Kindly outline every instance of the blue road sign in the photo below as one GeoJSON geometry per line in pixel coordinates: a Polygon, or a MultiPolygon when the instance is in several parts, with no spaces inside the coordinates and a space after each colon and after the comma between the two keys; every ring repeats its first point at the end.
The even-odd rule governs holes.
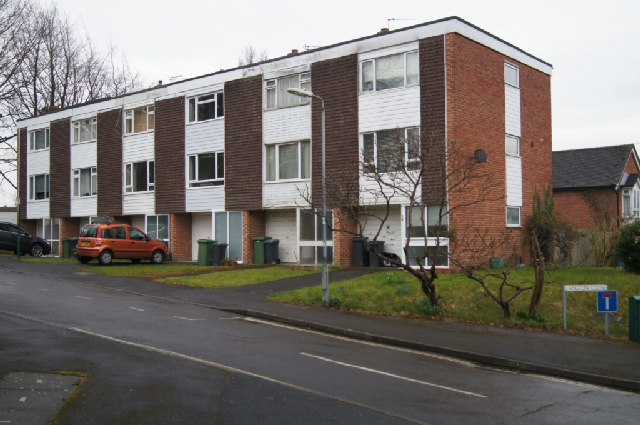
{"type": "Polygon", "coordinates": [[[597,312],[617,312],[617,291],[597,291],[597,312]]]}

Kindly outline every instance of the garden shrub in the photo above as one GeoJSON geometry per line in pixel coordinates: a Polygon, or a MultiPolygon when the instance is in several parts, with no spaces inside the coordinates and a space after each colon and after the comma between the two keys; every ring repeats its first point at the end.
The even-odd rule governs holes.
{"type": "Polygon", "coordinates": [[[617,257],[622,261],[623,261],[625,270],[634,273],[640,274],[640,220],[638,220],[633,223],[622,227],[620,231],[616,252],[617,257]]]}

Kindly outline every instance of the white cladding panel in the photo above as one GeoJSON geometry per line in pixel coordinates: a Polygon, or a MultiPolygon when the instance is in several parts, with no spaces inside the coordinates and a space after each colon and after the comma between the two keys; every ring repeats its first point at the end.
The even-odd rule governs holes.
{"type": "Polygon", "coordinates": [[[185,130],[185,154],[189,154],[224,150],[224,118],[201,123],[187,124],[185,130]]]}
{"type": "Polygon", "coordinates": [[[522,206],[522,166],[520,157],[510,156],[506,156],[506,174],[507,206],[522,206]]]}
{"type": "Polygon", "coordinates": [[[49,218],[50,204],[48,199],[43,201],[27,201],[27,219],[49,218]]]}
{"type": "Polygon", "coordinates": [[[94,197],[80,197],[76,198],[72,197],[70,201],[71,215],[73,217],[78,217],[97,216],[97,197],[93,196],[94,197]]]}
{"type": "MultiPolygon", "coordinates": [[[[392,205],[409,204],[409,198],[408,194],[412,189],[412,184],[407,181],[406,175],[404,179],[399,179],[392,183],[391,179],[386,180],[391,187],[385,185],[381,185],[373,179],[361,173],[360,178],[360,194],[361,204],[368,205],[381,205],[386,204],[387,200],[386,198],[389,197],[389,201],[392,205]],[[402,190],[394,190],[394,188],[404,188],[404,194],[402,190]]],[[[416,191],[415,198],[421,200],[421,185],[419,185],[416,191]]]]}
{"type": "Polygon", "coordinates": [[[420,86],[414,86],[412,87],[384,90],[382,91],[362,93],[359,97],[359,133],[378,130],[420,126],[420,86]]]}
{"type": "Polygon", "coordinates": [[[279,239],[279,257],[281,262],[290,263],[295,263],[299,262],[297,250],[296,209],[291,210],[269,210],[265,212],[266,234],[275,239],[279,239]]]}
{"type": "Polygon", "coordinates": [[[307,193],[310,193],[310,183],[298,181],[299,182],[275,183],[265,183],[263,186],[263,207],[266,208],[293,207],[304,207],[308,205],[303,196],[308,196],[307,193]]]}
{"type": "Polygon", "coordinates": [[[265,143],[272,143],[301,140],[309,140],[311,137],[311,105],[306,105],[265,111],[263,117],[263,139],[265,143]]]}
{"type": "Polygon", "coordinates": [[[198,246],[197,239],[212,239],[212,213],[202,213],[200,214],[192,214],[192,260],[196,262],[198,255],[198,246]]]}
{"type": "Polygon", "coordinates": [[[203,211],[220,210],[224,210],[224,203],[225,199],[224,194],[224,186],[211,186],[213,187],[191,188],[186,188],[186,210],[189,212],[203,211]]]}
{"type": "Polygon", "coordinates": [[[142,193],[131,193],[123,195],[123,215],[145,214],[149,214],[153,215],[155,210],[154,192],[144,192],[142,193]]]}
{"type": "MultiPolygon", "coordinates": [[[[378,238],[378,241],[384,241],[384,252],[390,252],[402,257],[402,252],[403,246],[402,235],[401,206],[392,206],[389,217],[383,226],[383,228],[378,238]]],[[[373,238],[378,230],[380,225],[380,221],[371,217],[365,224],[363,235],[369,238],[373,238]]],[[[376,208],[373,213],[379,216],[384,215],[385,212],[383,208],[376,208]]]]}
{"type": "Polygon", "coordinates": [[[50,162],[49,157],[49,149],[46,150],[30,153],[29,152],[27,159],[27,172],[28,176],[39,174],[49,174],[49,166],[50,162]]]}
{"type": "Polygon", "coordinates": [[[505,133],[520,137],[521,135],[521,116],[520,93],[520,89],[509,85],[505,84],[505,133]]]}
{"type": "Polygon", "coordinates": [[[93,167],[97,166],[97,145],[94,141],[90,143],[84,143],[75,145],[71,145],[70,159],[71,169],[77,169],[93,167]]]}
{"type": "Polygon", "coordinates": [[[137,162],[141,161],[152,160],[154,159],[154,132],[148,132],[139,134],[123,137],[123,163],[137,162]]]}

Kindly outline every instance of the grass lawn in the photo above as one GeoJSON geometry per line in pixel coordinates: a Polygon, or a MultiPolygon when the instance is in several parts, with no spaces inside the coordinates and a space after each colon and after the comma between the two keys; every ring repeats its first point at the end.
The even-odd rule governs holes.
{"type": "MultiPolygon", "coordinates": [[[[610,320],[610,335],[618,339],[626,339],[628,335],[628,296],[640,295],[640,276],[612,268],[591,268],[584,267],[556,270],[548,274],[549,284],[545,285],[538,317],[533,319],[526,317],[530,295],[529,290],[511,303],[511,318],[505,319],[499,306],[489,298],[479,284],[461,275],[440,275],[436,281],[436,290],[440,298],[440,311],[434,314],[424,302],[425,298],[416,279],[403,271],[391,271],[365,275],[355,279],[331,283],[330,288],[330,302],[335,308],[366,313],[412,317],[430,316],[444,320],[460,320],[491,325],[524,327],[543,329],[562,330],[562,283],[573,284],[592,284],[608,282],[610,290],[618,290],[618,311],[619,321],[610,320]]],[[[604,336],[604,322],[594,317],[597,310],[595,292],[569,292],[567,298],[568,330],[575,333],[593,336],[604,336]]],[[[321,305],[321,288],[318,286],[269,295],[270,299],[287,303],[321,305]]],[[[523,280],[533,280],[533,268],[513,269],[512,274],[523,280]]],[[[489,286],[496,288],[498,282],[492,282],[489,286]]]]}
{"type": "Polygon", "coordinates": [[[308,269],[280,266],[270,266],[272,267],[250,268],[238,268],[234,269],[224,268],[218,268],[218,271],[211,273],[207,273],[190,276],[183,276],[169,277],[155,280],[164,283],[181,285],[196,286],[217,289],[271,281],[285,278],[301,276],[312,273],[317,273],[317,269],[308,269]]]}
{"type": "Polygon", "coordinates": [[[110,266],[101,266],[94,262],[84,265],[75,260],[75,261],[82,270],[109,276],[130,276],[150,278],[154,279],[172,276],[179,276],[210,272],[217,269],[229,269],[224,267],[199,266],[192,264],[153,264],[145,262],[134,264],[129,260],[115,260],[110,266]]]}

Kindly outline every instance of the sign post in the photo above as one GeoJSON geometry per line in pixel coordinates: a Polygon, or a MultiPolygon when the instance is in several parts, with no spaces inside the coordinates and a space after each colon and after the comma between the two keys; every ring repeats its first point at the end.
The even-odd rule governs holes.
{"type": "MultiPolygon", "coordinates": [[[[563,288],[562,296],[563,314],[563,328],[566,332],[567,328],[567,320],[566,297],[566,292],[579,292],[590,291],[594,292],[601,291],[608,291],[608,283],[602,284],[578,285],[572,285],[562,284],[563,288]]],[[[608,316],[604,319],[607,320],[608,316]]]]}
{"type": "Polygon", "coordinates": [[[605,336],[608,337],[609,335],[609,312],[617,312],[617,291],[597,291],[597,312],[604,312],[605,320],[605,336]]]}

